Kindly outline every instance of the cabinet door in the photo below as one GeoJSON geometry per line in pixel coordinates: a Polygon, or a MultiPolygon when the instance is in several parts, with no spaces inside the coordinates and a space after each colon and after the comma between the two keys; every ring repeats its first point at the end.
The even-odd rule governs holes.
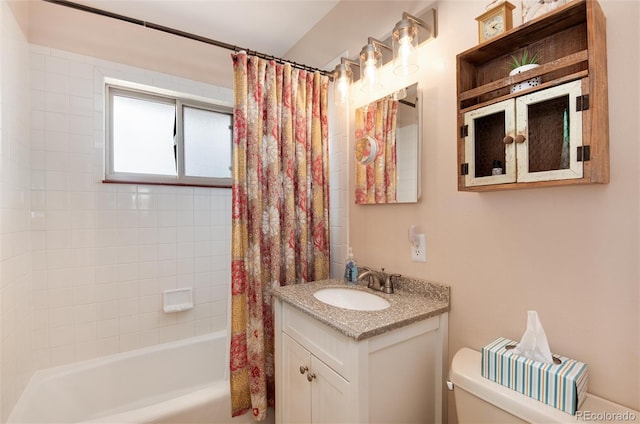
{"type": "Polygon", "coordinates": [[[474,186],[500,184],[515,182],[516,178],[515,146],[512,140],[515,135],[515,106],[513,98],[468,112],[464,115],[466,132],[465,141],[465,161],[466,165],[465,186],[474,186]],[[495,161],[500,161],[502,168],[499,174],[493,171],[495,161]],[[511,139],[505,139],[508,135],[511,139]]]}
{"type": "Polygon", "coordinates": [[[580,80],[536,92],[516,98],[516,134],[523,136],[515,139],[524,141],[516,145],[518,182],[546,181],[579,178],[583,177],[583,168],[577,157],[577,148],[582,145],[582,113],[576,110],[576,100],[582,93],[580,80]]]}
{"type": "Polygon", "coordinates": [[[311,357],[312,371],[315,376],[312,383],[312,417],[311,422],[315,424],[320,423],[332,424],[337,423],[355,423],[354,416],[355,409],[349,397],[349,383],[329,367],[317,358],[312,355],[311,357]]]}
{"type": "Polygon", "coordinates": [[[311,391],[312,385],[307,379],[307,375],[308,371],[300,372],[300,367],[306,367],[307,371],[311,369],[310,353],[285,333],[282,333],[282,363],[281,378],[283,400],[281,410],[278,414],[283,418],[279,421],[283,423],[307,423],[311,422],[311,391]]]}

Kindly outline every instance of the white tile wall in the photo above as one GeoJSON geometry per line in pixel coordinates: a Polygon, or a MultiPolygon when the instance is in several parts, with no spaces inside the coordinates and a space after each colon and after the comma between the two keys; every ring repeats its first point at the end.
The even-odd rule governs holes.
{"type": "Polygon", "coordinates": [[[402,140],[402,144],[397,146],[397,161],[399,165],[397,169],[397,199],[399,202],[412,201],[415,197],[418,190],[418,162],[416,159],[419,153],[418,145],[417,124],[402,127],[397,129],[397,136],[398,140],[402,140]]]}
{"type": "Polygon", "coordinates": [[[33,316],[31,259],[30,208],[31,197],[29,191],[29,59],[27,42],[6,2],[0,1],[0,8],[0,388],[0,422],[5,422],[9,413],[34,370],[34,365],[31,354],[32,348],[32,327],[39,322],[39,316],[33,316]]]}
{"type": "MultiPolygon", "coordinates": [[[[348,131],[349,131],[347,107],[343,106],[334,106],[333,97],[333,90],[330,90],[330,139],[329,153],[330,169],[329,179],[330,183],[330,233],[331,255],[331,277],[340,277],[344,276],[344,266],[348,253],[348,247],[349,243],[348,234],[349,194],[349,175],[348,160],[352,157],[350,153],[348,131]]],[[[357,252],[353,254],[357,257],[357,252]]]]}
{"type": "MultiPolygon", "coordinates": [[[[0,0],[2,27],[1,162],[0,293],[2,392],[0,420],[4,422],[34,370],[197,335],[226,328],[228,312],[231,192],[227,189],[111,184],[103,184],[104,128],[104,79],[110,77],[229,102],[234,94],[230,90],[58,50],[28,44],[14,22],[7,22],[6,3],[0,0]],[[162,311],[162,290],[190,286],[194,288],[194,309],[169,315],[162,311]]],[[[340,275],[347,249],[348,192],[344,189],[348,175],[345,159],[346,128],[337,128],[330,134],[332,275],[340,275]]]]}
{"type": "Polygon", "coordinates": [[[230,221],[231,193],[228,189],[114,184],[102,184],[104,148],[104,80],[109,77],[228,102],[233,101],[231,90],[53,49],[32,45],[30,49],[31,83],[31,227],[36,325],[33,334],[38,367],[52,366],[192,336],[226,328],[228,291],[230,278],[230,221]],[[195,305],[193,310],[171,314],[162,312],[162,290],[193,287],[195,305]]]}

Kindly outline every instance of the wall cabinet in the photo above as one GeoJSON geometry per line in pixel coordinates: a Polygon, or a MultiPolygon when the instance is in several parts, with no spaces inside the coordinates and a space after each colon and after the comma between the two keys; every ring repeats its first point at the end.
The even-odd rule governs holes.
{"type": "Polygon", "coordinates": [[[464,118],[465,133],[464,140],[465,163],[467,167],[464,171],[466,187],[485,185],[542,181],[549,181],[582,178],[585,153],[582,143],[582,112],[576,105],[582,94],[582,81],[578,80],[558,86],[535,92],[519,97],[502,101],[465,113],[464,118]]]}
{"type": "Polygon", "coordinates": [[[550,14],[529,22],[457,56],[457,92],[459,137],[458,142],[458,189],[462,191],[483,191],[574,184],[609,183],[609,148],[605,18],[596,0],[575,0],[550,14]],[[512,56],[518,57],[526,49],[529,55],[538,54],[541,66],[510,77],[506,66],[512,56]],[[515,92],[510,86],[540,76],[542,84],[515,92]]]}
{"type": "Polygon", "coordinates": [[[275,305],[276,423],[367,423],[372,422],[443,423],[443,393],[448,317],[447,313],[420,321],[364,340],[358,341],[345,335],[285,302],[277,299],[275,305]]]}

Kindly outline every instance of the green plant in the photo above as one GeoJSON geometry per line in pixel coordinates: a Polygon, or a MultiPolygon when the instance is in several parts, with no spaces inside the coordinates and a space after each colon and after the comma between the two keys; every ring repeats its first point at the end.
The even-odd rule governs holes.
{"type": "Polygon", "coordinates": [[[509,70],[513,70],[519,67],[531,64],[537,64],[539,58],[537,53],[536,53],[529,57],[529,53],[527,49],[524,49],[519,59],[512,55],[511,58],[512,59],[509,63],[509,70]]]}

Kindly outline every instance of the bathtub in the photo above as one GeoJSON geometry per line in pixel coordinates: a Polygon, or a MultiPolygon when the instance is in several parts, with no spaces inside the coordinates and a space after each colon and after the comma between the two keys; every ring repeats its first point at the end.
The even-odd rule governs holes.
{"type": "MultiPolygon", "coordinates": [[[[226,330],[179,341],[163,344],[39,371],[35,373],[9,417],[9,423],[181,423],[253,423],[251,413],[231,419],[230,412],[226,330]]],[[[274,414],[269,413],[271,421],[274,414]]]]}

